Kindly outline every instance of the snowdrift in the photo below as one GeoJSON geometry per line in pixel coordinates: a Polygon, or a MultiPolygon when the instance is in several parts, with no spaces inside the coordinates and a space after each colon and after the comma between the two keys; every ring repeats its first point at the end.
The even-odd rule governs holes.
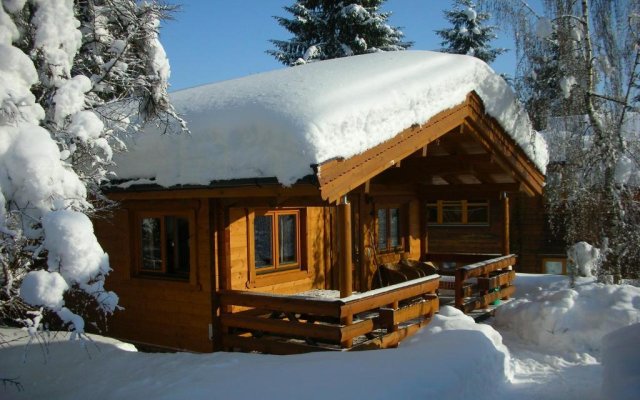
{"type": "Polygon", "coordinates": [[[499,308],[493,325],[499,330],[509,330],[525,341],[540,346],[544,346],[569,357],[573,354],[588,353],[597,357],[601,354],[603,337],[614,330],[640,322],[640,288],[627,285],[607,285],[594,283],[592,279],[580,279],[575,288],[569,288],[569,281],[567,277],[536,276],[519,274],[515,284],[520,288],[521,281],[527,294],[499,308]],[[557,280],[545,289],[524,282],[530,279],[540,283],[540,279],[557,280]]]}
{"type": "MultiPolygon", "coordinates": [[[[399,349],[343,353],[314,353],[295,356],[280,356],[232,353],[198,354],[148,354],[132,352],[131,346],[101,336],[92,336],[93,341],[85,344],[86,350],[79,343],[67,341],[60,337],[50,344],[46,364],[40,346],[32,345],[25,363],[21,363],[25,349],[24,340],[11,343],[10,347],[0,350],[0,375],[18,377],[25,391],[11,393],[15,399],[85,399],[90,398],[113,399],[149,398],[158,399],[208,399],[218,397],[229,399],[244,399],[258,396],[262,399],[290,399],[323,399],[330,398],[353,399],[422,398],[455,399],[465,398],[492,399],[508,378],[508,350],[502,345],[500,335],[489,326],[481,326],[455,309],[444,307],[442,314],[437,316],[428,330],[423,330],[399,349]]],[[[3,329],[5,340],[22,331],[3,329]]]]}

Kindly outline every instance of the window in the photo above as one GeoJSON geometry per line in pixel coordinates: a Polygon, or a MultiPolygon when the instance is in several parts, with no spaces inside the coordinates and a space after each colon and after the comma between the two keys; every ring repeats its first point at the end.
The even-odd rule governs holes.
{"type": "Polygon", "coordinates": [[[404,245],[403,240],[403,229],[401,217],[401,207],[390,206],[392,207],[383,207],[377,208],[376,214],[377,226],[377,250],[380,252],[388,252],[402,249],[404,245]]]}
{"type": "Polygon", "coordinates": [[[138,255],[139,259],[138,272],[144,275],[151,275],[164,276],[183,279],[189,279],[192,257],[191,243],[193,220],[187,213],[166,214],[162,213],[141,213],[136,220],[137,232],[139,239],[138,255]]]}
{"type": "Polygon", "coordinates": [[[544,258],[542,262],[543,264],[543,273],[548,274],[566,275],[566,258],[544,258]]]}
{"type": "Polygon", "coordinates": [[[432,203],[428,203],[426,211],[427,217],[427,222],[431,225],[489,225],[489,202],[485,200],[439,200],[432,203]]]}
{"type": "Polygon", "coordinates": [[[300,210],[280,210],[278,211],[256,211],[253,220],[253,265],[257,274],[261,274],[292,269],[300,269],[301,265],[300,224],[300,210]]]}

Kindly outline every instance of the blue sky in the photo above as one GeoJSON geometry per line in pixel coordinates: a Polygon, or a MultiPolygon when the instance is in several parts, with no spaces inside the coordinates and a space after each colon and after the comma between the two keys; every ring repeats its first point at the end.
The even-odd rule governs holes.
{"type": "MultiPolygon", "coordinates": [[[[173,20],[165,23],[161,31],[161,39],[169,58],[171,66],[171,91],[213,82],[240,77],[284,67],[264,52],[273,47],[268,39],[290,39],[290,33],[279,26],[272,16],[291,16],[283,10],[283,6],[292,4],[294,0],[182,0],[182,7],[173,20]]],[[[433,50],[440,47],[440,41],[434,30],[448,27],[441,11],[451,5],[450,0],[388,0],[382,9],[392,12],[391,25],[402,27],[406,40],[413,41],[415,50],[433,50]]],[[[496,59],[492,66],[499,72],[513,75],[514,57],[512,51],[496,59]]],[[[499,38],[493,45],[511,48],[512,44],[509,35],[498,31],[499,38]]]]}

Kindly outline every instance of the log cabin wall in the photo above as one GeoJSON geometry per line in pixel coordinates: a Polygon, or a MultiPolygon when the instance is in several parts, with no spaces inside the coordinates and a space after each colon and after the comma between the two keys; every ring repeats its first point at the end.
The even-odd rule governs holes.
{"type": "Polygon", "coordinates": [[[229,250],[228,267],[223,268],[224,279],[220,285],[222,289],[245,290],[286,294],[300,292],[316,288],[325,289],[325,273],[330,267],[330,261],[325,250],[330,244],[329,209],[324,207],[280,208],[256,207],[249,208],[241,207],[230,207],[227,209],[229,224],[229,239],[227,245],[229,250]],[[295,210],[300,212],[301,268],[261,274],[253,272],[253,255],[254,247],[251,242],[252,216],[257,209],[282,210],[295,210]]]}
{"type": "Polygon", "coordinates": [[[504,219],[502,206],[496,195],[489,202],[489,225],[471,226],[473,225],[428,225],[426,231],[428,252],[435,253],[491,253],[500,254],[502,250],[503,221],[504,219]]]}
{"type": "Polygon", "coordinates": [[[183,199],[179,200],[141,200],[123,201],[109,219],[96,219],[94,223],[96,234],[105,251],[109,254],[112,270],[106,281],[106,288],[118,294],[123,311],[116,311],[108,322],[108,335],[141,344],[150,344],[154,346],[203,352],[213,351],[213,342],[209,339],[212,320],[212,300],[214,261],[213,239],[210,221],[212,217],[208,199],[183,199]],[[172,214],[176,212],[185,213],[190,219],[189,243],[191,260],[188,276],[180,278],[140,273],[138,265],[140,246],[136,218],[142,213],[172,214]]]}
{"type": "Polygon", "coordinates": [[[552,232],[548,220],[548,216],[545,211],[543,196],[529,197],[525,195],[512,196],[512,234],[511,243],[513,251],[519,255],[518,263],[520,272],[533,273],[544,273],[543,265],[544,259],[561,259],[566,257],[565,243],[560,236],[552,232]]]}

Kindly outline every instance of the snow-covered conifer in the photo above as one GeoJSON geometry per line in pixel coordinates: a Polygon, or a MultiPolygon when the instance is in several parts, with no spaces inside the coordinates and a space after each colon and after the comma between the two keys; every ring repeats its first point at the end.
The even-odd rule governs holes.
{"type": "Polygon", "coordinates": [[[131,0],[2,0],[0,8],[0,317],[22,321],[31,333],[36,331],[44,314],[55,315],[74,332],[82,334],[85,326],[79,310],[89,302],[103,313],[111,313],[117,308],[118,296],[104,289],[105,278],[110,270],[108,257],[97,242],[90,217],[106,202],[100,194],[100,184],[109,179],[108,170],[113,152],[124,148],[113,134],[119,129],[153,120],[179,119],[168,102],[167,90],[169,73],[168,61],[158,38],[158,24],[173,8],[153,1],[143,2],[131,0]]]}
{"type": "Polygon", "coordinates": [[[484,24],[491,16],[485,12],[478,12],[475,5],[472,0],[454,0],[453,9],[444,11],[445,16],[452,26],[447,29],[437,30],[436,32],[442,39],[441,46],[443,46],[441,51],[449,53],[469,55],[480,59],[488,63],[493,62],[496,57],[507,51],[503,48],[493,48],[489,43],[498,37],[495,32],[496,26],[484,24]]]}
{"type": "Polygon", "coordinates": [[[270,40],[277,49],[266,51],[284,65],[292,66],[315,61],[381,51],[393,51],[404,50],[411,46],[411,43],[402,41],[404,35],[398,28],[390,26],[387,21],[391,13],[379,11],[385,0],[346,0],[342,1],[326,0],[298,0],[291,6],[284,7],[286,11],[293,15],[293,18],[275,17],[278,23],[295,36],[289,40],[270,40]]]}

